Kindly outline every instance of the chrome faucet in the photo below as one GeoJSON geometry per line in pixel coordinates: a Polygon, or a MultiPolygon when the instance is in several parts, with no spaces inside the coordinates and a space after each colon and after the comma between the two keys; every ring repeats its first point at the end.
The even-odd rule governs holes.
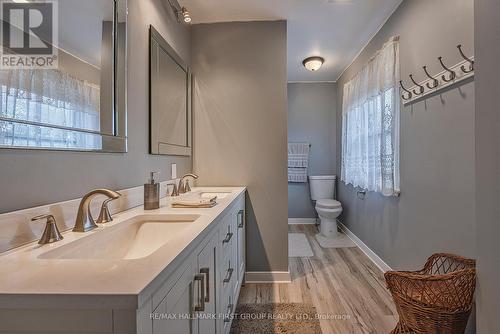
{"type": "Polygon", "coordinates": [[[119,193],[111,190],[105,189],[97,189],[90,192],[83,197],[80,203],[75,224],[72,232],[86,232],[98,227],[92,216],[90,210],[90,204],[93,197],[100,194],[106,196],[110,199],[117,199],[122,195],[119,193]]]}
{"type": "Polygon", "coordinates": [[[185,178],[190,177],[191,177],[195,179],[198,179],[198,175],[189,173],[190,174],[186,174],[180,179],[179,183],[179,187],[178,192],[180,194],[186,193],[191,191],[188,180],[185,178]],[[186,179],[185,182],[184,181],[183,183],[184,179],[186,179]]]}

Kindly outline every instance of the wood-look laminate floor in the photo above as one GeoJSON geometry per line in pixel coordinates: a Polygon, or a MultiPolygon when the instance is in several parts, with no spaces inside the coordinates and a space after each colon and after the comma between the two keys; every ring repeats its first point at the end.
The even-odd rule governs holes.
{"type": "Polygon", "coordinates": [[[314,237],[317,232],[316,227],[312,225],[291,225],[288,232],[305,233],[310,243],[314,253],[314,257],[302,258],[289,258],[289,263],[292,279],[291,284],[246,284],[241,290],[239,303],[278,303],[282,302],[311,304],[316,307],[318,314],[322,315],[320,322],[323,334],[337,334],[366,333],[387,334],[393,329],[397,321],[397,314],[391,297],[385,286],[383,274],[359,248],[322,248],[314,237]]]}

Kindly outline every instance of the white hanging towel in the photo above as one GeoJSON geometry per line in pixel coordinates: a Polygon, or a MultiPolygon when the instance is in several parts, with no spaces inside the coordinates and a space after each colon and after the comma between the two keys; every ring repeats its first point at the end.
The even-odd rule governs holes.
{"type": "Polygon", "coordinates": [[[307,182],[307,174],[309,162],[309,153],[310,147],[309,143],[288,143],[288,181],[290,182],[303,183],[307,182]]]}

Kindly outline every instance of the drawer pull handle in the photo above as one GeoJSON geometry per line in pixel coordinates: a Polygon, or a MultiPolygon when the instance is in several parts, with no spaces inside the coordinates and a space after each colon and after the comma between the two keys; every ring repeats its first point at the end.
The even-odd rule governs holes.
{"type": "Polygon", "coordinates": [[[225,279],[224,278],[223,283],[229,283],[231,280],[233,273],[234,269],[233,268],[229,268],[227,271],[227,275],[225,279]]]}
{"type": "Polygon", "coordinates": [[[243,219],[244,214],[244,210],[240,210],[238,213],[238,228],[243,228],[244,226],[244,217],[243,219]]]}
{"type": "Polygon", "coordinates": [[[206,292],[205,293],[205,302],[210,302],[210,269],[208,268],[202,268],[201,270],[200,268],[200,273],[205,275],[206,282],[205,283],[206,292]]]}
{"type": "Polygon", "coordinates": [[[225,239],[221,242],[224,244],[225,243],[229,243],[233,235],[233,233],[232,232],[228,232],[225,239]]]}
{"type": "Polygon", "coordinates": [[[204,282],[205,278],[205,275],[201,274],[197,274],[196,276],[195,274],[194,282],[198,281],[199,282],[200,282],[199,286],[201,287],[200,291],[201,299],[200,297],[201,304],[194,307],[194,310],[197,312],[203,312],[205,309],[205,286],[204,282]]]}
{"type": "Polygon", "coordinates": [[[233,306],[233,304],[229,304],[228,306],[228,310],[225,316],[224,317],[224,322],[226,323],[231,321],[231,317],[233,306]]]}

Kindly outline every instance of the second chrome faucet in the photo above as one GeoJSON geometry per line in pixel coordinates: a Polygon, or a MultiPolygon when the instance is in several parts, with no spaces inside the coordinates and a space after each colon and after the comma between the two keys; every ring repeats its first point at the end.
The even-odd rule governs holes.
{"type": "Polygon", "coordinates": [[[198,179],[198,175],[190,173],[189,174],[185,174],[180,180],[179,182],[179,186],[178,193],[181,194],[191,191],[191,189],[189,183],[187,179],[189,177],[191,177],[195,179],[198,179]],[[183,180],[186,179],[185,181],[183,180]]]}
{"type": "Polygon", "coordinates": [[[180,178],[180,179],[178,187],[177,184],[174,179],[174,182],[170,184],[173,186],[172,191],[171,193],[170,191],[170,196],[175,197],[180,195],[191,191],[191,189],[189,183],[187,179],[189,177],[191,177],[195,179],[198,179],[198,175],[190,173],[186,174],[180,178]]]}

